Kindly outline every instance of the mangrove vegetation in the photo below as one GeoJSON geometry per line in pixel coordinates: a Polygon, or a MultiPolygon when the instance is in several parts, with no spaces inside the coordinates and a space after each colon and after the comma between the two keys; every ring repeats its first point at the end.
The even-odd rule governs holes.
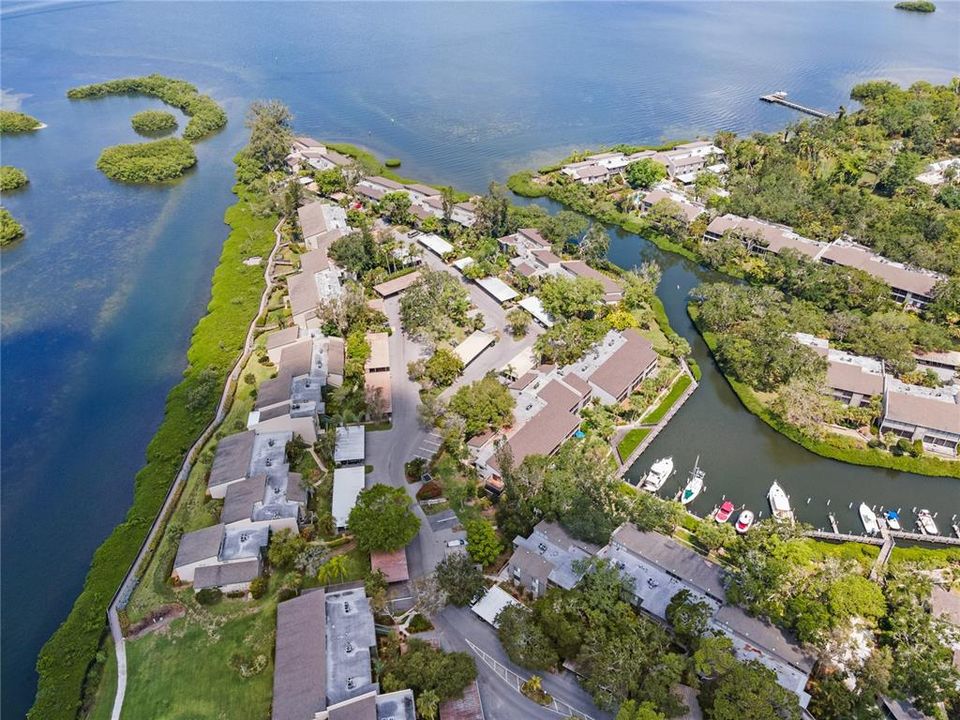
{"type": "Polygon", "coordinates": [[[43,126],[41,122],[35,118],[31,116],[21,112],[6,110],[0,110],[0,133],[20,133],[27,132],[39,129],[43,126]]]}
{"type": "Polygon", "coordinates": [[[131,119],[131,125],[136,132],[142,135],[163,135],[173,131],[177,128],[177,121],[175,116],[171,112],[156,110],[147,110],[134,114],[131,119]]]}
{"type": "Polygon", "coordinates": [[[20,239],[24,236],[24,231],[22,226],[9,212],[6,208],[0,207],[0,246],[4,246],[12,243],[20,239]]]}
{"type": "Polygon", "coordinates": [[[27,175],[21,169],[11,166],[0,166],[0,191],[5,192],[18,189],[26,185],[29,181],[27,175]]]}
{"type": "Polygon", "coordinates": [[[107,148],[101,153],[96,166],[112,180],[130,183],[149,183],[166,181],[179,177],[188,169],[196,164],[197,158],[192,146],[189,142],[178,138],[170,138],[147,143],[122,144],[107,148]]]}

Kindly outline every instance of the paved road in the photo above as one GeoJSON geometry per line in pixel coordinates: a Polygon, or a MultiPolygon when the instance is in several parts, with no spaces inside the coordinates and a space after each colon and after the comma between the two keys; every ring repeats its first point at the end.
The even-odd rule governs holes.
{"type": "MultiPolygon", "coordinates": [[[[475,615],[470,609],[447,606],[434,620],[437,636],[445,650],[469,652],[477,661],[478,681],[483,706],[487,720],[516,720],[520,718],[536,720],[556,720],[559,716],[529,700],[514,690],[488,666],[473,654],[465,641],[467,639],[510,669],[524,677],[529,677],[532,673],[517,666],[510,662],[500,644],[494,629],[475,615]]],[[[612,716],[596,707],[588,693],[582,689],[572,673],[565,671],[559,674],[543,673],[543,689],[597,720],[609,720],[612,716]]]]}

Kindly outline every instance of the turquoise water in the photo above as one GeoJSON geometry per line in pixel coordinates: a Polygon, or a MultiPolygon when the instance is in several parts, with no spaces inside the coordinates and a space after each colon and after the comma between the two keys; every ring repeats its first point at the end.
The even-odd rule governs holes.
{"type": "MultiPolygon", "coordinates": [[[[1,139],[2,162],[26,169],[32,184],[3,201],[27,228],[27,240],[0,253],[2,396],[2,709],[21,717],[34,693],[33,663],[40,646],[67,614],[95,548],[123,516],[132,496],[132,479],[161,416],[165,394],[180,376],[189,335],[209,296],[209,281],[225,233],[221,215],[231,201],[231,155],[243,144],[242,112],[252,99],[276,96],[292,108],[299,129],[320,138],[350,141],[403,160],[403,173],[477,192],[516,169],[555,160],[573,148],[685,138],[723,128],[742,132],[777,129],[796,116],[756,101],[761,93],[784,89],[801,102],[830,109],[845,102],[851,84],[872,78],[945,80],[960,70],[960,6],[944,2],[932,17],[896,12],[886,3],[380,4],[148,3],[42,5],[4,3],[0,16],[3,106],[17,106],[50,125],[39,133],[1,139]],[[226,106],[231,120],[224,132],[198,145],[198,169],[173,186],[130,188],[108,182],[93,166],[102,146],[135,140],[128,117],[158,103],[142,97],[70,102],[64,92],[75,85],[152,71],[189,79],[226,106]]],[[[615,235],[611,255],[624,266],[653,257],[666,267],[661,292],[674,326],[691,340],[705,373],[703,386],[644,458],[672,454],[683,472],[700,451],[708,474],[707,510],[722,493],[759,507],[774,473],[793,494],[817,498],[800,513],[822,524],[827,496],[843,511],[850,500],[960,510],[955,483],[828,463],[781,439],[743,411],[714,370],[683,313],[684,295],[704,274],[694,264],[660,253],[635,236],[615,235]]]]}

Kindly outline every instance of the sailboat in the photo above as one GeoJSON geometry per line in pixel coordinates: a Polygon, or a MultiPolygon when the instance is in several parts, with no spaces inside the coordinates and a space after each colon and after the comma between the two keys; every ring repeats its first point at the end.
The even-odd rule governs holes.
{"type": "Polygon", "coordinates": [[[744,509],[739,515],[735,524],[736,531],[740,534],[744,534],[751,528],[754,521],[754,513],[748,509],[744,509]]]}
{"type": "Polygon", "coordinates": [[[691,503],[702,491],[704,484],[705,472],[699,468],[699,457],[698,455],[694,467],[691,471],[688,481],[678,496],[679,501],[684,505],[691,503]]]}
{"type": "Polygon", "coordinates": [[[794,514],[790,505],[789,498],[784,490],[775,480],[768,491],[768,501],[770,505],[772,516],[778,520],[794,521],[794,514]]]}
{"type": "Polygon", "coordinates": [[[923,509],[918,512],[918,522],[921,532],[930,535],[938,535],[939,531],[929,510],[927,509],[923,509]]]}
{"type": "Polygon", "coordinates": [[[879,532],[879,525],[876,513],[864,502],[861,502],[859,509],[859,513],[866,533],[873,536],[879,532]]]}
{"type": "Polygon", "coordinates": [[[653,492],[657,492],[674,472],[674,465],[672,456],[660,459],[653,463],[649,471],[643,478],[640,485],[641,489],[653,492]]]}

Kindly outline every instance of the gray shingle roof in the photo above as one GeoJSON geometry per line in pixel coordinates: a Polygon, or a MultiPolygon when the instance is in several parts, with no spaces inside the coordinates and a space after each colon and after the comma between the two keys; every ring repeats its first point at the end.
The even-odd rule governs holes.
{"type": "Polygon", "coordinates": [[[277,608],[277,622],[272,720],[307,720],[326,707],[326,615],[325,592],[322,588],[306,592],[299,597],[280,603],[277,608]]]}
{"type": "Polygon", "coordinates": [[[182,567],[204,560],[218,557],[225,529],[223,523],[184,534],[181,539],[177,552],[174,564],[174,569],[182,567]]]}
{"type": "Polygon", "coordinates": [[[266,475],[259,476],[241,481],[230,485],[227,489],[223,507],[221,513],[221,523],[228,524],[251,519],[255,504],[264,500],[266,485],[266,475]]]}
{"type": "Polygon", "coordinates": [[[196,569],[193,586],[195,590],[201,590],[207,588],[217,588],[227,585],[250,582],[260,575],[260,562],[256,559],[238,562],[205,566],[196,569]]]}
{"type": "Polygon", "coordinates": [[[253,430],[225,437],[218,443],[209,478],[208,487],[213,487],[238,480],[246,476],[248,471],[252,455],[255,436],[253,430]]]}

